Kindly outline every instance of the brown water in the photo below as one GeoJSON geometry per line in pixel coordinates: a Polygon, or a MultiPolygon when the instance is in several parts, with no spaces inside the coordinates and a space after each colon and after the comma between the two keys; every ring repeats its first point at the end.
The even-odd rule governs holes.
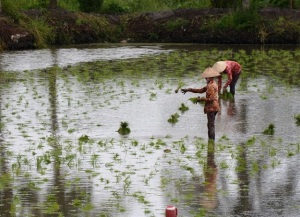
{"type": "MultiPolygon", "coordinates": [[[[270,47],[194,45],[133,45],[127,46],[94,45],[90,46],[1,53],[0,66],[1,70],[17,74],[17,79],[3,84],[0,89],[1,147],[0,216],[103,216],[120,217],[165,216],[165,209],[168,204],[176,205],[180,217],[199,216],[298,216],[300,212],[299,158],[300,144],[300,127],[295,124],[295,115],[300,114],[300,85],[285,85],[276,77],[270,77],[268,72],[280,70],[271,66],[284,65],[284,71],[300,71],[299,52],[295,47],[270,47]],[[188,87],[197,87],[205,85],[198,74],[180,77],[150,75],[142,76],[124,76],[125,68],[115,74],[115,78],[82,81],[79,76],[69,73],[70,66],[104,60],[109,66],[114,60],[131,61],[135,59],[167,55],[177,52],[183,55],[182,61],[190,56],[189,52],[207,52],[209,58],[207,62],[215,61],[216,52],[225,52],[229,49],[243,61],[245,74],[250,72],[254,75],[241,77],[237,86],[237,93],[234,101],[221,100],[221,111],[216,118],[216,144],[207,144],[206,118],[201,105],[194,105],[188,98],[198,96],[191,93],[173,93],[180,78],[188,87]],[[257,60],[251,50],[270,50],[280,57],[273,64],[257,60]],[[122,136],[117,133],[120,123],[127,121],[131,130],[130,135],[122,136]],[[50,76],[42,70],[55,65],[65,69],[50,76]],[[266,135],[261,133],[272,123],[275,127],[275,135],[266,135]],[[176,124],[170,124],[167,119],[176,112],[181,116],[176,124]],[[179,111],[182,102],[190,108],[184,114],[179,111]]],[[[165,68],[160,67],[161,75],[165,68]]],[[[175,64],[174,72],[179,67],[175,64]]]]}

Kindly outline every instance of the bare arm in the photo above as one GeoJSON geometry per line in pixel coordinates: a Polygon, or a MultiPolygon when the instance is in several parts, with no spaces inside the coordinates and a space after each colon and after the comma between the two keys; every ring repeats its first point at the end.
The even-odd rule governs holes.
{"type": "Polygon", "coordinates": [[[220,92],[222,87],[222,76],[221,74],[218,78],[218,92],[220,92]]]}
{"type": "Polygon", "coordinates": [[[227,72],[228,79],[224,86],[224,88],[227,88],[228,86],[228,84],[229,86],[232,80],[232,72],[230,71],[227,72]]]}
{"type": "Polygon", "coordinates": [[[202,88],[189,88],[188,87],[187,92],[198,93],[202,93],[206,92],[207,88],[208,87],[204,87],[202,88]]]}

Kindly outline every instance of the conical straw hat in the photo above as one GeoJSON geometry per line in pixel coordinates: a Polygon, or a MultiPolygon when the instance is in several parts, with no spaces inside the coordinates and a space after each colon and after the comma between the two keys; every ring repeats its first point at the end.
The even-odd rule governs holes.
{"type": "Polygon", "coordinates": [[[215,77],[220,76],[219,72],[218,72],[214,69],[210,67],[208,67],[201,75],[202,79],[203,78],[215,77]]]}
{"type": "Polygon", "coordinates": [[[215,63],[212,68],[213,68],[220,73],[224,71],[226,68],[226,62],[224,61],[219,61],[215,63]]]}

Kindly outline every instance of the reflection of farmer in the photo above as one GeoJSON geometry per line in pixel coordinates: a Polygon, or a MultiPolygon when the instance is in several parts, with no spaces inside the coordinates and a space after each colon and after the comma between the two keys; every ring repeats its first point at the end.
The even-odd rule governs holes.
{"type": "Polygon", "coordinates": [[[221,91],[222,85],[222,76],[223,73],[227,74],[228,79],[223,88],[223,92],[225,91],[228,86],[230,86],[230,92],[233,96],[235,93],[235,86],[238,80],[241,73],[242,68],[240,64],[237,62],[228,60],[226,61],[222,61],[216,62],[213,66],[214,69],[222,75],[220,76],[219,75],[218,84],[219,92],[221,91]]]}
{"type": "Polygon", "coordinates": [[[213,210],[217,205],[217,196],[216,198],[217,192],[217,188],[216,184],[217,178],[217,167],[215,163],[214,156],[214,145],[215,147],[214,141],[209,141],[208,145],[207,154],[207,163],[205,168],[204,169],[205,183],[203,195],[200,202],[202,206],[208,210],[213,210]]]}
{"type": "Polygon", "coordinates": [[[216,77],[220,75],[217,71],[210,67],[209,66],[201,75],[201,77],[206,79],[208,85],[204,87],[199,89],[189,88],[185,89],[181,89],[182,93],[190,92],[197,93],[202,93],[206,92],[206,97],[203,97],[199,98],[198,96],[198,101],[204,101],[205,103],[204,109],[204,113],[207,114],[208,124],[207,123],[208,131],[208,135],[209,139],[214,140],[215,140],[215,117],[217,113],[220,109],[218,99],[218,87],[214,79],[214,77],[216,77]]]}

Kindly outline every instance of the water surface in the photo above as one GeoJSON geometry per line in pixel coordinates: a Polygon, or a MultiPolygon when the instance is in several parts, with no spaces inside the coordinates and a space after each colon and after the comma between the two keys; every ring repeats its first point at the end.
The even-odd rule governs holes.
{"type": "Polygon", "coordinates": [[[199,216],[298,216],[300,199],[299,178],[300,129],[295,122],[295,115],[300,113],[299,64],[300,52],[297,48],[196,45],[133,45],[125,46],[93,45],[93,46],[10,52],[1,53],[1,71],[15,75],[15,79],[11,79],[0,87],[1,141],[1,183],[0,216],[106,216],[121,217],[164,216],[166,206],[170,204],[177,206],[180,217],[199,216]],[[223,58],[237,59],[243,66],[243,73],[237,85],[237,93],[234,101],[220,100],[221,111],[216,118],[216,141],[214,145],[207,143],[207,122],[202,105],[195,105],[188,98],[199,96],[191,93],[183,94],[173,92],[181,81],[188,87],[202,87],[206,83],[198,76],[206,67],[223,58]],[[127,122],[132,132],[124,137],[117,132],[121,122],[127,122]],[[266,136],[263,132],[272,123],[275,127],[275,134],[266,136]],[[167,122],[171,115],[176,113],[180,115],[178,122],[174,124],[167,122]],[[183,114],[179,109],[182,103],[190,108],[183,114]]]}

